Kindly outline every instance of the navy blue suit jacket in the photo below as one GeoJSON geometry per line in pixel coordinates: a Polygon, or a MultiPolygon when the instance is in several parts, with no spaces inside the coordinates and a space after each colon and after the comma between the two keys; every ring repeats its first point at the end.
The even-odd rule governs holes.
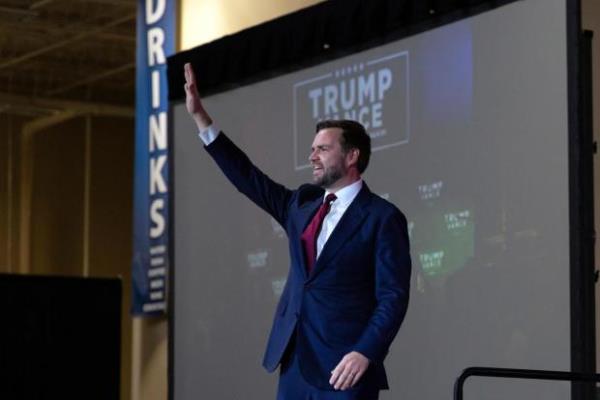
{"type": "Polygon", "coordinates": [[[292,334],[296,331],[296,352],[302,374],[308,382],[321,389],[332,390],[329,381],[331,371],[349,351],[358,351],[371,361],[368,372],[380,390],[388,387],[383,361],[406,313],[409,296],[411,265],[406,219],[395,206],[371,192],[365,184],[343,216],[327,241],[310,275],[307,272],[300,236],[322,203],[324,190],[318,186],[307,184],[291,190],[275,182],[253,165],[246,155],[221,132],[206,149],[234,186],[281,224],[289,238],[290,267],[288,277],[276,312],[263,363],[264,367],[271,372],[277,368],[292,334]]]}

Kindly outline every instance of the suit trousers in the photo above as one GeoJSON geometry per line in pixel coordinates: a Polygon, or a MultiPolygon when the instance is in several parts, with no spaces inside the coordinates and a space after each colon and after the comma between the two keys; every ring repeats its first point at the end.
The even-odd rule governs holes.
{"type": "Polygon", "coordinates": [[[295,339],[295,335],[293,335],[287,348],[281,363],[277,396],[277,400],[377,400],[379,396],[379,389],[374,385],[370,385],[369,382],[363,382],[359,381],[355,387],[345,390],[325,390],[316,387],[307,382],[301,373],[296,352],[295,339]]]}

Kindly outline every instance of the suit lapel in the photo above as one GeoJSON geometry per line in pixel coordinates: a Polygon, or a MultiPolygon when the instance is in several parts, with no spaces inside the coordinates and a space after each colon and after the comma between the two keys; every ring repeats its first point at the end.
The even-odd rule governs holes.
{"type": "Polygon", "coordinates": [[[340,249],[356,232],[360,227],[364,219],[368,214],[367,206],[370,201],[371,193],[364,181],[363,186],[360,192],[350,205],[336,226],[326,242],[320,255],[318,258],[310,278],[319,273],[327,263],[340,249]]]}

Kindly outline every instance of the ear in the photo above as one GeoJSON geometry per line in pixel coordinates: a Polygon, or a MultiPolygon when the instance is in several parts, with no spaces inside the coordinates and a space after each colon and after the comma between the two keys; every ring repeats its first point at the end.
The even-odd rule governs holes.
{"type": "Polygon", "coordinates": [[[358,162],[360,151],[358,148],[351,148],[346,154],[346,167],[348,168],[352,166],[356,166],[358,162]]]}

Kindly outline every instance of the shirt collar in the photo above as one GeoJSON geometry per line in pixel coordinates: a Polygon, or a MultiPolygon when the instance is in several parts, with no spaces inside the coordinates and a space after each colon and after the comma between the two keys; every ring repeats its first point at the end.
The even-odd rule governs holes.
{"type": "MultiPolygon", "coordinates": [[[[337,199],[332,205],[338,205],[342,206],[350,204],[358,194],[362,187],[363,182],[361,178],[351,184],[344,187],[335,192],[337,199]]],[[[332,192],[327,189],[323,197],[323,201],[328,194],[332,192]]]]}

